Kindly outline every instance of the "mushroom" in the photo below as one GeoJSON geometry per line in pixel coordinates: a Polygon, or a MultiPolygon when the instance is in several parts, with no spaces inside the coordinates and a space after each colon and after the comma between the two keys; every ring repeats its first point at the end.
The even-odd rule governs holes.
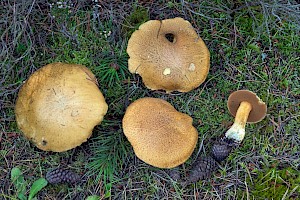
{"type": "Polygon", "coordinates": [[[248,90],[240,90],[234,92],[229,96],[227,105],[230,112],[235,118],[234,124],[231,127],[225,134],[226,138],[231,139],[238,144],[241,143],[244,138],[245,134],[245,128],[246,122],[251,123],[256,123],[262,120],[266,116],[267,108],[266,104],[254,93],[248,90]]]}
{"type": "Polygon", "coordinates": [[[15,110],[17,125],[22,131],[25,137],[32,141],[38,148],[47,151],[62,152],[73,148],[83,143],[91,136],[93,128],[102,121],[107,111],[108,107],[102,94],[98,87],[97,80],[91,71],[84,66],[75,64],[53,63],[45,66],[33,73],[26,81],[18,93],[18,97],[16,103],[15,110]]]}
{"type": "Polygon", "coordinates": [[[196,145],[198,138],[198,133],[196,129],[192,124],[192,118],[186,114],[177,111],[171,104],[164,100],[156,98],[145,97],[137,100],[130,104],[125,113],[122,123],[124,133],[133,147],[136,156],[144,162],[156,167],[163,168],[173,168],[185,162],[191,155],[196,145]]]}
{"type": "Polygon", "coordinates": [[[208,49],[203,41],[198,35],[190,23],[182,18],[174,18],[160,21],[158,20],[151,20],[143,24],[133,33],[128,42],[127,52],[130,57],[128,63],[130,73],[135,73],[141,76],[146,87],[152,90],[164,90],[168,93],[174,91],[187,92],[199,86],[206,78],[209,71],[210,61],[210,54],[208,49]]]}

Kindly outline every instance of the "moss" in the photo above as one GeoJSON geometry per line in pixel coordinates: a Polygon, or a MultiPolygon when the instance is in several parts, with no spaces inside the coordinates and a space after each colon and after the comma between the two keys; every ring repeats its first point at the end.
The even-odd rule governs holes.
{"type": "Polygon", "coordinates": [[[26,44],[22,43],[19,43],[16,48],[16,53],[20,54],[21,55],[26,52],[27,48],[26,44]]]}
{"type": "Polygon", "coordinates": [[[130,15],[127,16],[124,21],[122,28],[122,32],[124,36],[129,38],[134,31],[143,23],[149,20],[149,15],[148,10],[142,7],[135,7],[130,15]]]}
{"type": "Polygon", "coordinates": [[[276,200],[283,199],[285,195],[286,199],[298,199],[300,196],[300,172],[289,167],[284,169],[278,169],[278,166],[273,168],[267,168],[259,172],[258,173],[256,178],[251,181],[248,177],[247,182],[249,187],[251,199],[272,199],[276,200]]]}
{"type": "Polygon", "coordinates": [[[239,26],[239,30],[243,35],[247,33],[249,35],[254,36],[253,28],[253,24],[254,22],[252,18],[249,16],[245,15],[243,16],[239,16],[236,21],[236,23],[241,25],[243,26],[239,26]]]}

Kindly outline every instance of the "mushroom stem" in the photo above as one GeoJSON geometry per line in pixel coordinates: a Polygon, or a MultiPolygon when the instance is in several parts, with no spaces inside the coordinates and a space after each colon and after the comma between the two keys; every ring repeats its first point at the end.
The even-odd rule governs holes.
{"type": "Polygon", "coordinates": [[[241,143],[244,138],[245,134],[245,127],[250,111],[251,113],[252,108],[251,104],[245,101],[242,101],[237,111],[234,123],[230,129],[225,133],[226,138],[233,139],[235,142],[240,143],[241,143]]]}

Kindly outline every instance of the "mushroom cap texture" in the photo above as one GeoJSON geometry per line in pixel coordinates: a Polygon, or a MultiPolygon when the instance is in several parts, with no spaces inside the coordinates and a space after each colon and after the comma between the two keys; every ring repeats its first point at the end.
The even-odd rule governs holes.
{"type": "Polygon", "coordinates": [[[124,133],[133,147],[136,156],[143,161],[153,166],[161,168],[173,168],[185,162],[191,155],[197,143],[198,137],[198,133],[192,124],[192,118],[186,114],[179,112],[169,103],[164,100],[156,98],[145,97],[137,100],[130,105],[127,109],[123,119],[123,129],[124,133]]]}
{"type": "Polygon", "coordinates": [[[245,101],[251,104],[252,108],[250,112],[248,117],[247,122],[250,122],[255,123],[261,121],[266,115],[267,111],[267,107],[265,103],[254,93],[248,90],[239,90],[230,94],[229,98],[228,99],[227,106],[230,112],[233,116],[235,116],[239,107],[240,103],[243,101],[245,101]]]}
{"type": "Polygon", "coordinates": [[[174,91],[187,92],[197,87],[204,82],[209,71],[210,63],[210,54],[208,49],[203,41],[198,35],[190,23],[182,18],[174,18],[160,21],[158,20],[151,20],[141,25],[132,35],[128,42],[127,52],[130,56],[128,63],[130,73],[135,73],[141,76],[146,87],[152,90],[164,90],[168,93],[174,91]],[[174,37],[173,42],[169,41],[167,38],[171,33],[174,37]]]}
{"type": "Polygon", "coordinates": [[[45,66],[33,73],[26,81],[20,90],[18,96],[15,109],[16,119],[18,126],[22,131],[25,137],[32,141],[38,148],[47,151],[62,152],[73,148],[80,145],[84,142],[91,136],[93,128],[102,121],[107,111],[108,107],[102,94],[98,87],[97,79],[89,69],[82,65],[59,63],[53,63],[45,66]]]}

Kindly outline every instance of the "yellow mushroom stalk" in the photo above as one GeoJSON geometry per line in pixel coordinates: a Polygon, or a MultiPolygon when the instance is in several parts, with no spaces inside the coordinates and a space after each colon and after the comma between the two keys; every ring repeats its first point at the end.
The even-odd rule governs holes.
{"type": "Polygon", "coordinates": [[[241,102],[241,104],[238,109],[237,112],[234,123],[232,126],[225,134],[226,137],[240,143],[244,138],[245,134],[245,127],[249,114],[252,109],[252,107],[250,103],[243,101],[245,102],[241,102]]]}
{"type": "Polygon", "coordinates": [[[231,127],[225,134],[226,138],[234,140],[237,143],[241,143],[243,140],[245,136],[245,127],[247,122],[250,123],[255,123],[261,121],[265,116],[267,111],[267,107],[265,103],[254,93],[250,91],[246,90],[241,90],[233,92],[230,96],[229,96],[227,105],[230,112],[235,118],[234,124],[231,127]]]}

